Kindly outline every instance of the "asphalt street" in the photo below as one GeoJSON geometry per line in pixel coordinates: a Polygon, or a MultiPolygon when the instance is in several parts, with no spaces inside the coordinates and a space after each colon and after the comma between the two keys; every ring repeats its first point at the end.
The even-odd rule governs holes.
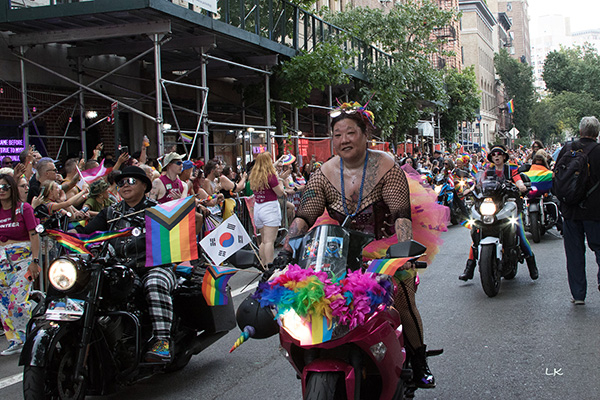
{"type": "MultiPolygon", "coordinates": [[[[468,229],[454,225],[443,235],[444,243],[434,261],[422,275],[417,300],[424,321],[426,342],[431,349],[444,348],[443,355],[430,359],[430,366],[437,379],[437,388],[417,391],[416,399],[597,399],[600,387],[599,345],[600,297],[596,283],[597,269],[593,255],[588,250],[588,296],[584,307],[571,304],[566,275],[562,238],[554,231],[547,233],[539,244],[532,244],[540,271],[540,278],[536,281],[530,280],[526,266],[522,264],[515,280],[503,282],[498,296],[490,299],[483,293],[477,272],[474,280],[465,283],[457,279],[463,270],[470,243],[468,229]]],[[[262,340],[250,340],[232,353],[227,353],[240,332],[235,330],[194,358],[186,368],[176,373],[157,375],[103,399],[195,399],[218,400],[275,399],[301,399],[301,385],[292,368],[280,353],[277,336],[262,340]]],[[[22,369],[17,366],[17,356],[0,357],[0,397],[5,400],[22,398],[20,375],[22,369]]],[[[239,292],[252,275],[241,271],[230,281],[235,294],[239,292]]],[[[236,306],[246,297],[247,292],[235,297],[236,306]]]]}

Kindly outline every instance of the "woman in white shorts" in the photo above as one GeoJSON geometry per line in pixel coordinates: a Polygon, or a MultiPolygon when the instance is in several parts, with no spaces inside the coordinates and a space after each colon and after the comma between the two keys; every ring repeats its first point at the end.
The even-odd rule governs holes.
{"type": "Polygon", "coordinates": [[[249,181],[255,196],[254,217],[254,223],[261,236],[261,243],[259,247],[259,254],[263,263],[268,264],[272,262],[274,258],[274,244],[281,221],[281,211],[279,206],[278,197],[284,195],[284,189],[283,184],[277,177],[270,152],[265,152],[258,155],[255,160],[255,164],[251,171],[249,181]]]}

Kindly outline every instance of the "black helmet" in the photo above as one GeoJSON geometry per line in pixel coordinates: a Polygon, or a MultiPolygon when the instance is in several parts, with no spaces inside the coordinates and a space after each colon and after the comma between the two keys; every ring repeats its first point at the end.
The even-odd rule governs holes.
{"type": "Polygon", "coordinates": [[[247,326],[252,326],[255,330],[255,334],[251,337],[258,339],[262,339],[270,337],[278,333],[279,331],[279,326],[275,320],[273,313],[267,308],[261,307],[258,301],[252,298],[250,294],[240,305],[236,313],[236,319],[239,327],[242,331],[247,326]]]}

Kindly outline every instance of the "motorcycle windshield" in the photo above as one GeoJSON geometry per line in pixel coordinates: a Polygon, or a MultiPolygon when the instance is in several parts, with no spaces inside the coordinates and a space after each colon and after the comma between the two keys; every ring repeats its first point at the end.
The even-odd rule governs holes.
{"type": "Polygon", "coordinates": [[[298,265],[305,269],[309,268],[317,272],[325,271],[330,279],[343,278],[346,274],[350,241],[350,233],[345,229],[339,226],[333,225],[322,225],[316,227],[304,236],[300,250],[298,265]]]}

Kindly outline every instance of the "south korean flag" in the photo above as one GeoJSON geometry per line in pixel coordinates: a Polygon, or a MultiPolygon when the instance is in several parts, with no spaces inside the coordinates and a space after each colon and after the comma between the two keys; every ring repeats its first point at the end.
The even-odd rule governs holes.
{"type": "Polygon", "coordinates": [[[209,257],[213,261],[215,265],[219,265],[233,254],[248,244],[251,240],[240,221],[236,215],[232,215],[228,219],[224,221],[212,232],[199,242],[201,246],[209,257]]]}

